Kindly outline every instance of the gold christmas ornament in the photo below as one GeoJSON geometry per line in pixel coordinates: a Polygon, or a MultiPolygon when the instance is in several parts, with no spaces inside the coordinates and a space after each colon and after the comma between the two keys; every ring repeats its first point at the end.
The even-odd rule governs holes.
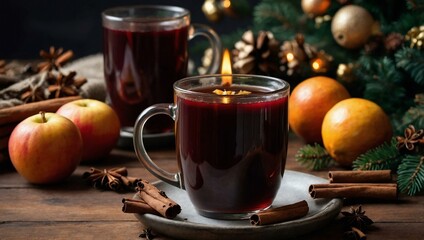
{"type": "Polygon", "coordinates": [[[414,27],[409,30],[405,37],[405,40],[410,41],[410,48],[414,48],[415,47],[419,49],[423,48],[424,43],[424,25],[422,25],[418,27],[414,27]]]}
{"type": "Polygon", "coordinates": [[[338,79],[339,79],[344,82],[349,83],[353,82],[355,80],[354,67],[355,67],[353,63],[350,63],[346,64],[342,63],[338,65],[337,72],[338,79]]]}
{"type": "Polygon", "coordinates": [[[338,44],[344,47],[349,49],[353,49],[362,47],[373,33],[377,27],[377,25],[370,13],[362,7],[355,5],[347,5],[338,10],[334,16],[332,21],[331,28],[332,33],[334,38],[338,44]]]}
{"type": "Polygon", "coordinates": [[[303,12],[312,17],[323,15],[328,9],[330,5],[331,1],[332,0],[302,0],[301,3],[301,5],[303,12]]]}
{"type": "Polygon", "coordinates": [[[202,10],[209,21],[216,22],[220,20],[222,16],[222,12],[220,8],[220,4],[218,1],[214,0],[206,0],[202,6],[202,10]]]}
{"type": "Polygon", "coordinates": [[[237,14],[236,8],[235,10],[232,3],[232,0],[205,0],[204,4],[202,6],[202,10],[207,18],[209,20],[213,22],[217,22],[222,19],[223,15],[230,16],[236,16],[237,14]]]}

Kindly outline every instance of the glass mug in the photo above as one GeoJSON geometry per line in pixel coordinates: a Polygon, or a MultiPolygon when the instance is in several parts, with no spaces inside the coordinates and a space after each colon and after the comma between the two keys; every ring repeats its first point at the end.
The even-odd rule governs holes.
{"type": "Polygon", "coordinates": [[[235,75],[209,75],[190,77],[174,82],[174,103],[168,104],[164,103],[151,106],[144,110],[137,119],[134,129],[134,148],[139,161],[154,175],[163,181],[186,190],[191,201],[199,214],[208,217],[222,219],[237,219],[246,218],[256,212],[270,207],[277,193],[284,172],[287,152],[288,132],[288,106],[289,84],[281,79],[263,76],[233,74],[235,75]],[[160,168],[151,159],[144,148],[143,137],[143,128],[151,116],[162,114],[170,116],[175,122],[176,153],[180,172],[176,173],[171,173],[160,168]],[[216,89],[237,93],[241,90],[251,92],[245,95],[218,95],[212,92],[216,89]],[[232,79],[232,84],[228,86],[221,85],[222,79],[227,80],[232,79]]]}
{"type": "MultiPolygon", "coordinates": [[[[217,34],[207,26],[194,24],[190,25],[190,14],[188,10],[176,6],[143,5],[135,6],[118,7],[105,10],[102,15],[104,50],[104,71],[108,96],[108,101],[119,116],[122,126],[126,128],[133,127],[136,119],[142,110],[153,104],[163,102],[171,102],[173,97],[172,86],[176,80],[186,77],[188,64],[188,41],[197,35],[205,36],[209,41],[213,50],[213,60],[208,72],[215,73],[219,69],[221,54],[221,43],[217,34]]],[[[151,133],[159,133],[173,130],[171,121],[166,118],[159,119],[152,121],[146,130],[151,133]]]]}

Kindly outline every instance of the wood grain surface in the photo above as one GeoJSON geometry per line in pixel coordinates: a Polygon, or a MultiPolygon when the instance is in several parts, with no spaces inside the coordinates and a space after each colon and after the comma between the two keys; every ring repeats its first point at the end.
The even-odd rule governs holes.
{"type": "MultiPolygon", "coordinates": [[[[134,193],[117,193],[109,191],[101,191],[88,186],[81,177],[84,172],[89,170],[91,166],[98,168],[108,168],[120,166],[127,166],[129,175],[143,178],[149,181],[158,180],[146,170],[138,161],[133,151],[115,149],[104,162],[81,165],[68,180],[60,184],[47,186],[39,186],[30,184],[17,174],[11,165],[5,164],[0,165],[0,239],[138,239],[144,228],[138,220],[131,214],[126,214],[121,211],[122,206],[121,199],[125,197],[132,197],[134,193]]],[[[348,211],[350,207],[361,205],[371,219],[375,222],[372,229],[367,233],[367,239],[422,239],[424,235],[424,194],[419,196],[411,197],[402,196],[398,202],[365,201],[366,200],[346,201],[342,211],[348,211]]],[[[329,170],[321,171],[309,171],[294,161],[295,152],[304,144],[294,136],[290,136],[288,160],[286,168],[292,170],[299,171],[326,178],[329,170]]],[[[325,227],[300,238],[302,239],[342,239],[344,231],[338,220],[340,216],[325,227]]],[[[169,171],[176,171],[177,167],[173,147],[158,149],[150,151],[152,158],[162,167],[169,171]]],[[[159,236],[154,239],[171,239],[173,238],[159,236]]],[[[331,170],[343,170],[335,166],[331,170]]]]}

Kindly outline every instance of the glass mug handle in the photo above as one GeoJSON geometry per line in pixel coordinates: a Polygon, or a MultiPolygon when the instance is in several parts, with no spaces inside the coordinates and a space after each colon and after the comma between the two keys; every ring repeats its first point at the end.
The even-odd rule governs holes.
{"type": "Polygon", "coordinates": [[[162,103],[153,105],[145,109],[139,116],[136,121],[134,128],[134,136],[133,141],[135,152],[139,161],[146,167],[146,169],[156,177],[165,182],[174,186],[184,189],[183,183],[180,172],[176,173],[171,173],[163,169],[158,166],[153,161],[147,153],[143,141],[143,129],[148,119],[155,115],[160,114],[164,114],[170,116],[175,122],[176,114],[176,106],[173,104],[168,104],[162,103]]]}
{"type": "Polygon", "coordinates": [[[212,50],[212,61],[205,74],[212,74],[217,73],[220,67],[222,54],[221,52],[222,46],[221,41],[219,37],[215,31],[214,31],[209,27],[205,25],[199,24],[192,24],[190,27],[189,36],[189,40],[190,40],[197,36],[203,36],[207,38],[211,46],[212,50]]]}

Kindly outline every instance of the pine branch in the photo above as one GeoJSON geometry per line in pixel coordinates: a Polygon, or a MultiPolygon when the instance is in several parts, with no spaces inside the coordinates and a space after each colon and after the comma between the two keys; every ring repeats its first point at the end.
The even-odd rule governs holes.
{"type": "Polygon", "coordinates": [[[396,52],[395,57],[396,62],[396,66],[406,71],[416,83],[422,86],[424,86],[424,54],[422,51],[418,51],[415,49],[408,48],[404,48],[396,52]]]}
{"type": "Polygon", "coordinates": [[[264,0],[255,7],[253,12],[255,25],[264,28],[269,29],[275,27],[281,28],[288,32],[293,36],[299,29],[297,25],[299,20],[299,16],[303,15],[300,9],[300,4],[297,5],[289,1],[285,2],[268,0],[264,0]]]}
{"type": "Polygon", "coordinates": [[[418,129],[424,129],[424,94],[418,94],[415,99],[416,105],[408,109],[404,114],[401,119],[401,120],[396,128],[397,133],[402,134],[403,134],[404,129],[408,127],[406,126],[412,125],[416,127],[418,129]]]}
{"type": "Polygon", "coordinates": [[[364,56],[359,59],[360,68],[357,72],[359,78],[363,80],[364,86],[363,97],[376,103],[384,109],[386,113],[390,115],[393,114],[403,113],[406,109],[412,105],[412,99],[406,98],[407,91],[404,86],[404,81],[405,77],[403,73],[397,69],[394,61],[387,57],[376,59],[369,56],[364,56]]]}
{"type": "Polygon", "coordinates": [[[300,163],[300,165],[301,165],[309,169],[316,170],[321,170],[329,167],[334,161],[326,150],[325,148],[324,148],[320,145],[316,143],[315,142],[314,146],[310,145],[306,145],[299,149],[296,155],[295,156],[296,161],[300,163]]]}
{"type": "Polygon", "coordinates": [[[411,196],[415,195],[424,189],[424,156],[416,155],[408,155],[401,161],[403,162],[399,165],[398,172],[398,186],[401,192],[406,193],[411,196]]]}
{"type": "Polygon", "coordinates": [[[366,153],[362,154],[353,162],[353,166],[354,170],[384,170],[386,169],[395,170],[400,162],[401,155],[396,147],[396,139],[392,137],[392,141],[389,143],[386,142],[379,146],[366,152],[366,153]]]}

